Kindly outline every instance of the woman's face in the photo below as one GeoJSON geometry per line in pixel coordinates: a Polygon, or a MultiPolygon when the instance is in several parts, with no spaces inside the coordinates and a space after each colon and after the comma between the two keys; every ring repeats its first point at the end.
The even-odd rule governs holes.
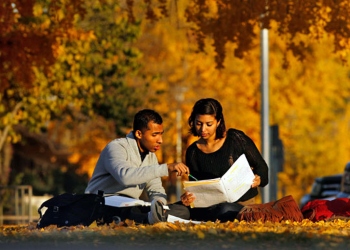
{"type": "Polygon", "coordinates": [[[219,125],[219,123],[215,117],[215,115],[197,115],[195,119],[195,123],[194,123],[197,134],[202,138],[206,140],[207,140],[210,138],[216,139],[216,130],[219,125]]]}

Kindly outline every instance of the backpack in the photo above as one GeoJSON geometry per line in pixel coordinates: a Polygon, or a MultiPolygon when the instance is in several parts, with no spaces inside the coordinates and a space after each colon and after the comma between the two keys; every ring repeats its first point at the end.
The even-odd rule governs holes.
{"type": "Polygon", "coordinates": [[[103,191],[99,191],[98,194],[78,194],[64,193],[54,197],[42,203],[42,205],[38,208],[38,212],[40,217],[37,224],[37,228],[42,228],[51,225],[57,225],[57,227],[69,226],[73,226],[78,225],[88,226],[94,221],[98,219],[102,210],[104,206],[104,202],[103,191]],[[43,207],[47,207],[47,209],[43,215],[41,211],[43,207]]]}

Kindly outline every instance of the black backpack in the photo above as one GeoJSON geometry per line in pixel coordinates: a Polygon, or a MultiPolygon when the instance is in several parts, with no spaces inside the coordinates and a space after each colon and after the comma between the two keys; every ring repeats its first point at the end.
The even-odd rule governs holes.
{"type": "Polygon", "coordinates": [[[40,216],[39,220],[37,224],[37,228],[42,228],[51,225],[57,225],[57,227],[68,226],[72,226],[79,225],[88,226],[100,217],[104,206],[104,202],[103,191],[99,191],[98,194],[75,194],[65,193],[54,197],[42,203],[38,210],[40,216]],[[48,207],[44,214],[42,214],[41,209],[44,207],[48,207]]]}

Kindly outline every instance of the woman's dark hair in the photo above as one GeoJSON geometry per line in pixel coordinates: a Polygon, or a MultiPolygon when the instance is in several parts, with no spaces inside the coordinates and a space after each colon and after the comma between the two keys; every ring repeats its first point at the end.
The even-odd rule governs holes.
{"type": "Polygon", "coordinates": [[[148,124],[151,120],[152,121],[157,124],[162,124],[163,121],[161,116],[155,111],[150,109],[143,109],[135,114],[133,124],[133,131],[139,130],[148,129],[148,124]]]}
{"type": "Polygon", "coordinates": [[[222,107],[220,103],[216,100],[211,98],[204,98],[206,99],[201,99],[197,101],[193,107],[192,112],[188,120],[188,123],[190,127],[190,133],[194,135],[195,136],[199,136],[196,131],[195,124],[195,120],[197,115],[214,115],[216,119],[220,123],[216,130],[216,139],[223,138],[225,134],[226,130],[222,107]]]}

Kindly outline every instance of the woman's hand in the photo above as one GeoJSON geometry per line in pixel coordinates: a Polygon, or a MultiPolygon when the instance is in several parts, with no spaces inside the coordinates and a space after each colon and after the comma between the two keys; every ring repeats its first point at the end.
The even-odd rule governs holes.
{"type": "Polygon", "coordinates": [[[182,203],[186,206],[190,206],[190,204],[194,202],[195,198],[196,197],[192,194],[194,193],[186,192],[185,193],[181,195],[181,199],[182,203]]]}
{"type": "Polygon", "coordinates": [[[251,186],[253,188],[258,187],[260,185],[261,181],[260,176],[259,176],[255,174],[255,177],[251,186]]]}

